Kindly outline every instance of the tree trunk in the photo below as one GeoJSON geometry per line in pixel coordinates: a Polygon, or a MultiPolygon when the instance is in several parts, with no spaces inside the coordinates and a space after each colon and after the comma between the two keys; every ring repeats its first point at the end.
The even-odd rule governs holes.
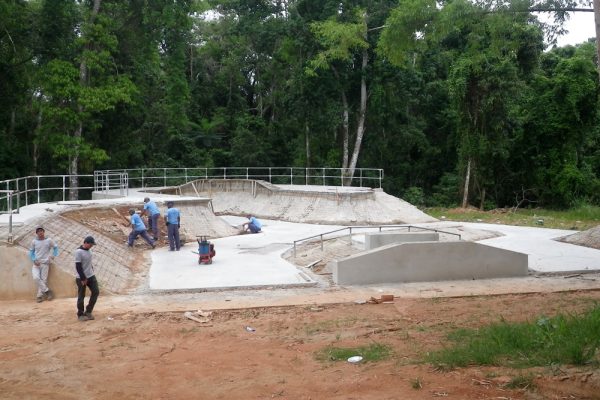
{"type": "MultiPolygon", "coordinates": [[[[75,143],[74,155],[70,161],[69,170],[70,179],[69,180],[69,200],[78,200],[78,193],[79,181],[78,177],[79,147],[83,132],[83,107],[78,104],[79,118],[78,126],[74,133],[75,143]]],[[[80,85],[83,87],[87,86],[88,77],[87,70],[87,66],[85,58],[82,53],[79,71],[80,85]]],[[[94,0],[92,12],[89,19],[88,24],[92,25],[99,11],[101,4],[101,0],[94,0]]],[[[85,46],[89,48],[89,44],[85,46]]]]}
{"type": "Polygon", "coordinates": [[[365,131],[365,124],[367,104],[366,70],[368,63],[368,50],[364,48],[362,57],[361,76],[361,92],[359,116],[357,129],[356,138],[351,161],[349,167],[345,184],[347,186],[351,185],[361,147],[362,141],[365,131]]]}
{"type": "Polygon", "coordinates": [[[599,76],[600,74],[600,0],[593,0],[593,6],[595,23],[596,43],[598,70],[599,76]]]}
{"type": "Polygon", "coordinates": [[[310,135],[309,137],[310,131],[309,126],[307,120],[305,123],[305,142],[306,162],[306,168],[309,169],[311,168],[311,161],[310,142],[310,135]]]}
{"type": "Polygon", "coordinates": [[[486,191],[484,187],[481,192],[480,210],[483,211],[484,211],[484,207],[486,191]]]}
{"type": "MultiPolygon", "coordinates": [[[[342,130],[343,128],[342,137],[342,149],[343,153],[342,166],[343,171],[348,168],[349,152],[349,108],[347,98],[345,93],[343,89],[340,92],[342,103],[343,110],[342,113],[342,130]]],[[[337,81],[339,82],[340,78],[338,73],[336,69],[332,66],[332,70],[337,81]]]]}
{"type": "Polygon", "coordinates": [[[469,186],[471,171],[471,161],[470,157],[467,164],[467,168],[465,176],[464,193],[463,192],[462,208],[466,208],[468,204],[469,186]]]}

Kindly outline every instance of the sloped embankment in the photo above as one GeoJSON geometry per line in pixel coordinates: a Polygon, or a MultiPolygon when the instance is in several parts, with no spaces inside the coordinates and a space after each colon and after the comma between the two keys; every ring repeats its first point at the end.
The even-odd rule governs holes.
{"type": "Polygon", "coordinates": [[[262,218],[304,223],[353,225],[398,224],[433,222],[438,220],[424,213],[409,203],[379,190],[360,188],[353,191],[352,188],[338,188],[311,186],[296,187],[292,186],[274,185],[261,181],[229,179],[231,180],[199,180],[177,187],[177,194],[189,196],[205,196],[211,198],[215,214],[225,214],[242,215],[251,213],[262,218]]]}
{"type": "Polygon", "coordinates": [[[600,250],[600,225],[593,228],[589,229],[585,231],[579,232],[572,235],[561,238],[560,241],[572,244],[593,248],[600,250]]]}

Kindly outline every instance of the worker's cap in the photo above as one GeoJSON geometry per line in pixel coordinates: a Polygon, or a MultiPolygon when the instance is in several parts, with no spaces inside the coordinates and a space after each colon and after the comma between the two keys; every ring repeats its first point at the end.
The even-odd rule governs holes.
{"type": "Polygon", "coordinates": [[[167,204],[167,207],[172,207],[174,206],[174,202],[173,201],[169,201],[165,204],[167,204]]]}
{"type": "Polygon", "coordinates": [[[45,232],[45,229],[42,227],[37,227],[35,231],[35,233],[39,233],[37,232],[41,231],[45,232]]]}
{"type": "Polygon", "coordinates": [[[149,197],[145,197],[144,200],[145,203],[150,201],[150,198],[149,197]]]}
{"type": "Polygon", "coordinates": [[[97,244],[96,243],[93,237],[92,236],[88,236],[84,239],[84,243],[88,243],[93,245],[97,244]]]}
{"type": "Polygon", "coordinates": [[[130,208],[129,210],[129,214],[132,215],[136,213],[136,210],[134,208],[130,208]]]}

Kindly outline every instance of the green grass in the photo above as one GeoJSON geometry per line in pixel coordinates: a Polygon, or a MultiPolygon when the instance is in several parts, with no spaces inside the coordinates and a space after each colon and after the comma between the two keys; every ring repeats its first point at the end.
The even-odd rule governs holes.
{"type": "Polygon", "coordinates": [[[362,356],[363,358],[362,362],[371,362],[383,360],[388,358],[393,354],[390,346],[378,343],[374,343],[367,346],[363,346],[351,348],[345,348],[329,346],[321,350],[316,353],[316,359],[320,361],[346,361],[353,356],[362,356]]]}
{"type": "Polygon", "coordinates": [[[452,345],[444,349],[429,354],[426,360],[444,369],[465,366],[473,364],[484,365],[499,365],[520,368],[558,364],[585,365],[585,364],[600,365],[598,354],[600,350],[600,304],[580,315],[561,315],[551,318],[541,317],[534,322],[518,323],[510,323],[503,321],[478,329],[458,329],[447,335],[452,345]]]}
{"type": "Polygon", "coordinates": [[[589,205],[583,205],[578,207],[562,211],[558,210],[536,209],[520,209],[515,212],[508,210],[502,210],[482,211],[475,209],[468,209],[428,208],[423,211],[440,220],[443,215],[446,220],[469,222],[499,223],[508,225],[527,226],[541,226],[549,228],[563,229],[584,230],[600,225],[600,207],[589,205]]]}

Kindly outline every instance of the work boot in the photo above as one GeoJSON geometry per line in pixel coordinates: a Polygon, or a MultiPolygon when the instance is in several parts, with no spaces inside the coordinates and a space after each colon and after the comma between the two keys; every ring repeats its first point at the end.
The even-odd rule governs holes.
{"type": "Polygon", "coordinates": [[[84,314],[85,315],[82,315],[78,316],[78,320],[81,321],[87,321],[89,320],[88,316],[84,314]]]}
{"type": "Polygon", "coordinates": [[[85,312],[84,316],[87,317],[88,320],[94,320],[95,318],[92,314],[91,312],[85,312]]]}
{"type": "Polygon", "coordinates": [[[36,301],[38,303],[40,303],[44,301],[44,297],[42,296],[37,296],[36,301]]]}
{"type": "Polygon", "coordinates": [[[50,301],[51,300],[54,298],[54,295],[52,291],[50,290],[49,290],[44,294],[46,299],[46,300],[50,301]]]}

